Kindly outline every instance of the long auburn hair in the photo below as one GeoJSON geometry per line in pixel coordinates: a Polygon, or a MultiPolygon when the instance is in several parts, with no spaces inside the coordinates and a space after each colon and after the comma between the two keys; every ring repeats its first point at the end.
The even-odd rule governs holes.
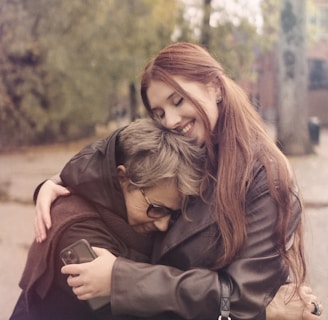
{"type": "Polygon", "coordinates": [[[148,112],[152,116],[151,108],[147,95],[147,90],[152,80],[162,81],[171,86],[182,96],[193,104],[204,122],[207,134],[205,139],[208,155],[206,166],[207,170],[201,192],[205,194],[209,181],[214,179],[216,183],[214,198],[217,221],[221,234],[219,244],[224,255],[217,257],[217,266],[223,267],[230,263],[243,247],[247,239],[245,210],[248,187],[252,183],[254,165],[258,160],[266,169],[270,192],[278,208],[278,215],[275,233],[277,248],[290,268],[295,280],[298,284],[305,280],[306,268],[303,250],[302,222],[298,227],[292,248],[286,251],[286,236],[288,227],[292,214],[292,202],[291,195],[295,189],[295,183],[292,179],[288,161],[266,132],[261,118],[251,104],[245,92],[232,80],[225,73],[221,65],[203,48],[194,44],[181,42],[172,44],[165,48],[152,60],[147,65],[141,78],[141,97],[148,112]],[[211,133],[209,120],[204,111],[202,105],[175,82],[172,76],[179,76],[189,81],[217,85],[221,92],[222,101],[218,103],[219,115],[217,125],[211,133]]]}

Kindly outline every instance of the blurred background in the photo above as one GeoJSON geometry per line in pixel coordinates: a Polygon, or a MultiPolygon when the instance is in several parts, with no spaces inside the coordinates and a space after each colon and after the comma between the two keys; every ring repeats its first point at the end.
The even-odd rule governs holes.
{"type": "Polygon", "coordinates": [[[0,267],[0,320],[7,319],[19,294],[18,281],[24,265],[28,247],[33,238],[34,207],[31,200],[35,186],[41,181],[58,172],[69,158],[86,144],[100,137],[106,136],[115,128],[145,115],[139,95],[140,74],[148,61],[164,47],[173,42],[186,41],[197,43],[207,48],[222,65],[227,73],[245,89],[254,105],[263,118],[270,133],[290,160],[301,183],[312,229],[308,244],[312,285],[324,301],[328,301],[328,281],[325,268],[328,263],[325,231],[328,227],[328,142],[327,138],[328,116],[328,0],[69,0],[0,0],[0,249],[2,256],[0,267]]]}
{"type": "Polygon", "coordinates": [[[96,0],[41,0],[0,0],[0,151],[23,145],[36,145],[83,138],[98,134],[107,134],[112,126],[145,115],[139,96],[139,76],[148,61],[162,48],[175,41],[188,41],[198,43],[206,47],[223,66],[228,74],[242,86],[265,119],[277,126],[279,140],[289,153],[309,152],[311,148],[306,137],[308,121],[328,125],[328,114],[325,109],[328,98],[328,7],[327,0],[155,0],[96,0]],[[296,151],[288,149],[288,138],[300,144],[296,151]],[[295,130],[289,130],[292,122],[295,130]]]}

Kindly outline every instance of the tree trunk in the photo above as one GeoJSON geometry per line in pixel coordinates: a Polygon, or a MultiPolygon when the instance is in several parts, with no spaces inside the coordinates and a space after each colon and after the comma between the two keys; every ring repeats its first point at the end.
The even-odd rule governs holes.
{"type": "Polygon", "coordinates": [[[211,6],[211,0],[203,0],[203,17],[202,24],[201,37],[200,41],[201,45],[207,48],[209,48],[210,42],[210,26],[211,6]]]}
{"type": "Polygon", "coordinates": [[[129,87],[129,94],[130,106],[131,116],[131,120],[134,121],[138,118],[137,105],[137,96],[135,84],[134,82],[130,82],[129,87]]]}
{"type": "Polygon", "coordinates": [[[290,155],[302,155],[312,152],[312,146],[309,139],[308,122],[308,80],[306,54],[306,31],[305,33],[306,21],[305,15],[306,9],[306,4],[305,0],[282,0],[280,27],[280,35],[278,53],[278,117],[277,136],[279,145],[284,153],[290,155]]]}

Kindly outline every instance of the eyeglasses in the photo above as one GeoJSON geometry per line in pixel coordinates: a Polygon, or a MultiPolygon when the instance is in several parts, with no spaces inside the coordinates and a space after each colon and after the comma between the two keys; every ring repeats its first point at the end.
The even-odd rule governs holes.
{"type": "Polygon", "coordinates": [[[166,216],[170,215],[171,217],[171,221],[175,221],[181,214],[181,210],[174,210],[165,206],[154,204],[153,204],[145,194],[143,189],[139,188],[137,189],[139,189],[148,205],[147,211],[146,212],[148,217],[154,219],[159,219],[166,216]]]}

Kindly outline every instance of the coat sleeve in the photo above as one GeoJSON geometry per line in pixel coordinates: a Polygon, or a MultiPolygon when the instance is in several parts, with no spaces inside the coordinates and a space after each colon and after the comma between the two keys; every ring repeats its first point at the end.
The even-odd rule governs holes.
{"type": "Polygon", "coordinates": [[[186,319],[205,319],[204,314],[219,315],[219,310],[220,286],[218,276],[216,272],[204,269],[193,269],[186,271],[182,271],[176,268],[160,265],[151,265],[143,263],[138,263],[122,258],[118,258],[114,264],[111,291],[111,304],[113,314],[128,314],[143,317],[149,317],[164,312],[173,312],[186,319]]]}
{"type": "MultiPolygon", "coordinates": [[[[171,311],[185,319],[201,320],[208,319],[217,319],[219,312],[219,306],[221,295],[219,270],[213,271],[197,268],[185,271],[162,265],[155,266],[144,264],[138,264],[120,258],[113,267],[111,297],[113,312],[117,314],[132,314],[138,316],[150,316],[167,311],[171,311]]],[[[231,303],[231,318],[235,320],[258,319],[265,317],[265,309],[272,299],[281,285],[285,283],[288,277],[288,269],[276,249],[274,233],[274,226],[277,215],[277,208],[264,183],[258,185],[251,202],[247,208],[247,227],[248,237],[244,248],[238,257],[224,269],[232,284],[231,303]]],[[[300,221],[301,207],[297,197],[294,197],[294,215],[288,231],[288,236],[292,237],[300,221]]],[[[177,247],[171,257],[172,263],[181,257],[181,253],[177,247]]],[[[185,243],[180,246],[182,251],[189,244],[185,243]]],[[[197,243],[197,235],[189,241],[197,243]]]]}

